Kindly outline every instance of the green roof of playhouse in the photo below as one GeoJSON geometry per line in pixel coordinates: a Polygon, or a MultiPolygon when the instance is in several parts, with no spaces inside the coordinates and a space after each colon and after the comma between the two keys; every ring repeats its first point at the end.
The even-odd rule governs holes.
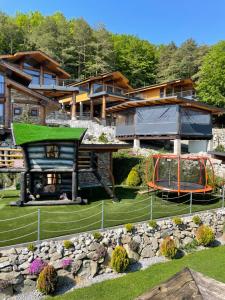
{"type": "Polygon", "coordinates": [[[13,128],[13,132],[14,140],[16,145],[22,145],[28,143],[43,141],[48,141],[52,140],[57,141],[64,140],[81,140],[86,132],[86,128],[79,128],[57,127],[51,127],[38,125],[19,123],[13,123],[12,128],[13,128]]]}

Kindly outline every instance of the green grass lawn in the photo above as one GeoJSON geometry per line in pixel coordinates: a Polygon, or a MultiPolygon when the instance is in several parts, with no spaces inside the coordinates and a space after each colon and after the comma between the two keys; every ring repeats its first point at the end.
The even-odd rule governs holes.
{"type": "MultiPolygon", "coordinates": [[[[117,196],[121,201],[115,204],[110,200],[102,189],[93,189],[86,191],[85,197],[91,202],[87,205],[61,206],[35,207],[10,207],[9,202],[18,200],[19,191],[5,191],[0,194],[4,196],[0,201],[0,246],[10,245],[18,243],[33,241],[37,239],[37,211],[40,207],[41,223],[41,239],[43,239],[85,231],[100,229],[101,225],[102,199],[104,202],[104,228],[121,224],[132,223],[149,220],[151,215],[151,198],[148,194],[140,195],[137,193],[139,189],[122,187],[117,187],[116,192],[117,196]]],[[[189,196],[181,198],[181,202],[164,200],[159,197],[153,197],[152,215],[154,219],[182,214],[189,213],[189,196]]],[[[221,200],[214,202],[201,202],[193,204],[192,211],[197,211],[221,207],[221,200]]]]}
{"type": "MultiPolygon", "coordinates": [[[[100,300],[130,300],[135,298],[155,286],[168,279],[173,275],[181,270],[185,267],[189,267],[196,271],[200,272],[215,279],[225,283],[225,270],[223,267],[225,263],[225,246],[214,248],[190,254],[180,259],[154,265],[145,270],[131,273],[123,277],[98,283],[86,288],[79,289],[60,296],[54,297],[55,300],[100,300]]],[[[48,300],[53,298],[49,297],[48,300]]]]}

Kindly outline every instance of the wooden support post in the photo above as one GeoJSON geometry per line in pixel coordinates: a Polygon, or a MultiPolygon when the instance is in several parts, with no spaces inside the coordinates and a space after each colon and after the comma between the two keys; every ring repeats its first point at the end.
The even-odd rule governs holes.
{"type": "Polygon", "coordinates": [[[102,100],[102,111],[101,116],[103,121],[107,120],[106,119],[106,97],[107,96],[103,95],[102,100]]]}
{"type": "Polygon", "coordinates": [[[6,98],[5,103],[5,126],[6,128],[10,128],[11,118],[11,91],[9,87],[5,84],[5,100],[6,98]]]}
{"type": "Polygon", "coordinates": [[[71,120],[76,120],[76,94],[74,91],[72,95],[72,99],[71,114],[71,120]]]}
{"type": "Polygon", "coordinates": [[[93,119],[94,115],[94,106],[93,99],[90,99],[90,119],[93,119]]]}
{"type": "Polygon", "coordinates": [[[44,74],[43,67],[41,64],[40,69],[40,85],[44,85],[44,74]]]}
{"type": "Polygon", "coordinates": [[[44,106],[40,106],[40,123],[43,125],[45,125],[46,119],[46,107],[44,106]]]}
{"type": "Polygon", "coordinates": [[[75,155],[75,159],[72,175],[72,201],[76,201],[78,194],[78,158],[79,144],[77,141],[75,144],[75,149],[76,153],[75,155]]]}
{"type": "Polygon", "coordinates": [[[26,202],[27,194],[27,180],[26,176],[27,174],[26,172],[22,172],[21,174],[20,181],[21,188],[20,197],[20,202],[21,204],[19,205],[23,206],[24,202],[26,202]]]}

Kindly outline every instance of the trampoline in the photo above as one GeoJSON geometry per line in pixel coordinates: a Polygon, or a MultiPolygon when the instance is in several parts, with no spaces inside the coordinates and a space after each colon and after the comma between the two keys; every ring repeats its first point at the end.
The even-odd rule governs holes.
{"type": "Polygon", "coordinates": [[[147,183],[148,187],[152,188],[156,190],[160,190],[169,192],[182,193],[201,193],[212,192],[214,185],[214,172],[212,164],[209,158],[205,156],[192,156],[182,155],[182,156],[167,154],[157,154],[151,156],[146,165],[147,183]],[[151,167],[150,166],[150,161],[152,162],[151,167]]]}

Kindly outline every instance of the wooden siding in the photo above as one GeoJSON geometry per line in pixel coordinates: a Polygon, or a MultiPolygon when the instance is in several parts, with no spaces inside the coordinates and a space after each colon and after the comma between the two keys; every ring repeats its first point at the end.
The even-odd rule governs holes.
{"type": "Polygon", "coordinates": [[[59,157],[57,158],[48,158],[46,155],[46,146],[44,145],[29,145],[27,148],[28,157],[30,168],[34,170],[39,170],[39,169],[43,170],[52,169],[65,169],[72,170],[74,164],[75,158],[75,147],[74,143],[67,143],[67,144],[63,146],[56,143],[52,143],[52,145],[56,145],[59,146],[59,157]]]}

